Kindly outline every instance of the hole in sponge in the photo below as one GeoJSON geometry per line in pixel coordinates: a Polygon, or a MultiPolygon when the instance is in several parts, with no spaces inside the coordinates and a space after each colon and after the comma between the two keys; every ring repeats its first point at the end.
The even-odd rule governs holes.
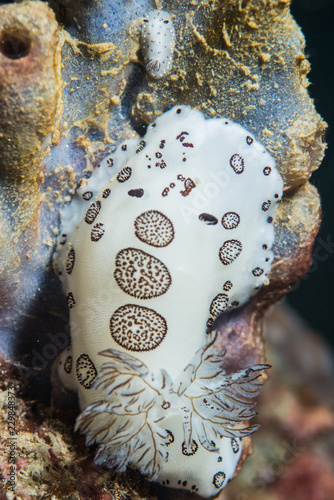
{"type": "Polygon", "coordinates": [[[13,60],[18,59],[24,58],[29,54],[31,46],[31,42],[28,36],[22,33],[14,31],[3,31],[0,35],[0,52],[6,57],[13,60]]]}

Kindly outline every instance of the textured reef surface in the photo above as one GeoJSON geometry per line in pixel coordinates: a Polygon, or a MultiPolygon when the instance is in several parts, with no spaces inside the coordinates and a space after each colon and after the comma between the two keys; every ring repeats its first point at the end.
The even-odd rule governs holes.
{"type": "MultiPolygon", "coordinates": [[[[298,317],[282,307],[277,307],[266,323],[268,361],[273,364],[269,380],[263,387],[257,409],[259,414],[256,420],[262,427],[252,437],[254,453],[245,463],[240,473],[221,493],[219,500],[234,500],[238,498],[246,498],[252,500],[326,500],[332,498],[334,491],[333,463],[334,419],[333,396],[334,359],[329,353],[328,346],[322,343],[318,333],[308,329],[298,317]],[[301,352],[300,344],[305,346],[301,352]]],[[[18,499],[76,499],[91,498],[98,500],[129,500],[133,498],[140,500],[176,500],[199,498],[192,493],[187,494],[160,487],[156,490],[138,474],[130,470],[125,476],[121,474],[113,475],[108,470],[94,465],[91,452],[85,447],[83,435],[73,434],[73,421],[76,412],[48,406],[38,401],[31,402],[22,384],[20,375],[16,368],[1,359],[0,398],[3,411],[7,413],[6,403],[9,386],[15,388],[19,430],[18,440],[16,444],[17,474],[16,494],[18,499]]],[[[8,447],[3,439],[0,446],[0,466],[4,474],[8,473],[8,447]]],[[[6,422],[1,420],[0,428],[2,437],[7,434],[6,422]]]]}
{"type": "MultiPolygon", "coordinates": [[[[202,111],[206,118],[225,117],[240,124],[262,143],[275,160],[284,182],[284,195],[275,219],[274,260],[269,277],[270,283],[242,307],[226,313],[218,318],[221,348],[227,351],[224,368],[228,373],[265,361],[263,334],[263,315],[269,306],[280,298],[308,270],[314,239],[320,224],[320,201],[316,190],[307,180],[321,162],[325,147],[322,141],[325,126],[307,92],[309,64],[305,56],[303,35],[289,13],[289,0],[224,0],[191,2],[132,0],[127,2],[100,0],[94,2],[53,0],[50,7],[40,1],[0,5],[0,228],[0,346],[4,355],[17,365],[18,374],[30,390],[29,397],[48,401],[50,366],[62,350],[68,346],[70,338],[66,300],[52,266],[52,256],[59,229],[59,212],[70,201],[80,179],[90,176],[94,168],[123,141],[142,136],[157,116],[176,105],[185,104],[202,111]],[[145,70],[145,55],[141,51],[141,25],[148,12],[161,7],[170,14],[175,30],[175,52],[169,74],[159,79],[152,78],[145,70]]],[[[55,467],[60,465],[50,452],[52,467],[42,469],[49,484],[55,467]]],[[[249,438],[245,438],[239,469],[252,448],[249,438]]],[[[81,451],[98,477],[98,469],[92,465],[92,454],[81,451]]],[[[78,457],[64,453],[72,467],[76,466],[78,457]]],[[[48,427],[45,439],[50,449],[54,448],[48,427]]],[[[55,498],[64,498],[60,492],[55,490],[55,498]]],[[[97,498],[117,498],[117,494],[97,498]]],[[[85,495],[91,495],[88,485],[85,495]]]]}

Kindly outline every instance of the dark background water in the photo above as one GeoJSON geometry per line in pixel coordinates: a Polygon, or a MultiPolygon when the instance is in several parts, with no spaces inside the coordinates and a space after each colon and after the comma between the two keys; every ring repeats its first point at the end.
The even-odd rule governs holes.
{"type": "Polygon", "coordinates": [[[288,302],[317,330],[322,333],[331,343],[334,348],[334,101],[333,97],[334,91],[334,0],[292,0],[291,12],[304,33],[306,41],[306,49],[311,65],[311,71],[309,75],[310,84],[309,91],[315,102],[316,109],[328,123],[326,138],[328,145],[325,158],[319,170],[312,175],[312,182],[317,188],[321,196],[323,213],[323,219],[320,231],[314,247],[313,264],[308,273],[287,297],[288,302]]]}

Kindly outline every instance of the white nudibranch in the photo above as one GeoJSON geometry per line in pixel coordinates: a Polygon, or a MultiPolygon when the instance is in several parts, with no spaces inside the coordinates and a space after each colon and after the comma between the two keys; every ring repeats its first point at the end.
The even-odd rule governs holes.
{"type": "Polygon", "coordinates": [[[255,430],[256,426],[245,427],[244,421],[253,416],[251,398],[258,394],[260,372],[268,365],[242,366],[240,371],[226,375],[224,369],[224,356],[217,348],[219,338],[214,330],[214,321],[221,314],[245,303],[262,285],[267,284],[273,256],[271,249],[274,240],[273,219],[282,194],[282,180],[271,157],[248,131],[225,118],[205,119],[201,111],[178,105],[156,119],[143,138],[127,140],[114,153],[106,157],[77,191],[73,201],[64,208],[54,266],[62,281],[69,305],[72,343],[60,358],[60,376],[67,386],[78,391],[81,410],[76,426],[86,435],[87,444],[99,443],[96,462],[122,472],[129,465],[138,469],[148,478],[170,487],[193,491],[205,498],[217,494],[233,476],[242,450],[242,438],[255,430]]]}
{"type": "Polygon", "coordinates": [[[141,48],[146,70],[149,75],[155,79],[159,79],[163,77],[170,71],[172,64],[175,40],[175,33],[171,17],[168,12],[161,10],[152,10],[143,21],[141,36],[141,48]]]}

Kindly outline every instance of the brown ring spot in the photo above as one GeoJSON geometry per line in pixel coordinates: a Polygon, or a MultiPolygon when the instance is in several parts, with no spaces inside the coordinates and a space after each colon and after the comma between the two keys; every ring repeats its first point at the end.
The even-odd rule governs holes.
{"type": "Polygon", "coordinates": [[[146,144],[145,140],[141,140],[138,145],[136,149],[136,153],[138,154],[139,153],[143,150],[146,145],[146,144]]]}
{"type": "Polygon", "coordinates": [[[226,477],[225,473],[220,471],[215,474],[213,478],[213,483],[215,487],[215,488],[220,489],[222,488],[225,481],[226,477]]]}
{"type": "Polygon", "coordinates": [[[104,224],[102,223],[98,223],[94,225],[91,231],[91,241],[96,242],[100,240],[104,234],[105,233],[104,224]]]}
{"type": "Polygon", "coordinates": [[[124,293],[139,299],[151,299],[162,295],[166,293],[171,284],[172,279],[166,266],[157,258],[139,249],[131,248],[123,249],[116,255],[114,277],[118,285],[124,293]]]}
{"type": "Polygon", "coordinates": [[[73,270],[75,262],[75,251],[73,247],[69,249],[65,263],[65,270],[67,274],[71,274],[73,270]]]}
{"type": "Polygon", "coordinates": [[[170,219],[165,215],[163,213],[156,210],[150,210],[145,212],[144,212],[137,217],[134,222],[135,234],[141,241],[155,247],[164,247],[170,244],[174,238],[174,228],[170,219]]]}
{"type": "Polygon", "coordinates": [[[264,212],[268,210],[269,210],[271,203],[271,202],[272,201],[268,200],[264,202],[263,202],[261,207],[264,212]]]}
{"type": "Polygon", "coordinates": [[[69,309],[72,309],[75,305],[76,303],[72,292],[68,292],[66,296],[66,299],[69,309]]]}
{"type": "Polygon", "coordinates": [[[123,183],[125,182],[131,177],[132,171],[131,167],[127,166],[123,168],[118,173],[116,177],[116,180],[121,183],[123,183]]]}
{"type": "Polygon", "coordinates": [[[262,275],[264,271],[262,268],[256,267],[258,268],[256,268],[252,270],[252,274],[256,277],[258,277],[262,275]]]}
{"type": "Polygon", "coordinates": [[[230,291],[233,286],[233,283],[232,282],[228,280],[228,281],[225,282],[223,286],[223,290],[227,292],[230,291]]]}
{"type": "Polygon", "coordinates": [[[84,219],[87,224],[92,224],[95,220],[99,213],[101,209],[101,203],[99,200],[95,202],[92,202],[89,206],[84,219]]]}
{"type": "Polygon", "coordinates": [[[107,188],[103,191],[102,196],[104,199],[108,198],[111,192],[112,191],[108,188],[107,188]]]}
{"type": "Polygon", "coordinates": [[[182,444],[182,454],[186,456],[192,456],[196,453],[198,449],[198,445],[196,441],[194,440],[193,440],[191,445],[190,448],[186,448],[185,443],[184,441],[182,444]]]}
{"type": "Polygon", "coordinates": [[[70,355],[68,355],[65,360],[64,363],[63,367],[65,372],[68,374],[70,374],[72,370],[72,356],[70,355]]]}
{"type": "Polygon", "coordinates": [[[219,250],[219,257],[221,261],[224,265],[229,265],[235,260],[238,258],[242,251],[242,243],[238,240],[226,240],[222,246],[219,250]]]}
{"type": "Polygon", "coordinates": [[[215,318],[223,312],[228,308],[228,301],[229,303],[228,295],[223,293],[219,293],[212,301],[210,307],[210,314],[215,318]]]}
{"type": "Polygon", "coordinates": [[[240,215],[235,212],[228,212],[223,215],[221,223],[226,230],[230,230],[234,229],[239,225],[240,221],[240,215]]]}
{"type": "Polygon", "coordinates": [[[118,308],[111,317],[110,322],[110,330],[112,338],[115,342],[126,350],[138,352],[154,350],[162,342],[166,335],[167,331],[167,324],[165,319],[155,311],[146,307],[130,304],[118,308]]]}
{"type": "Polygon", "coordinates": [[[95,367],[93,362],[92,362],[87,354],[83,354],[78,357],[76,364],[76,373],[77,379],[81,386],[82,386],[86,389],[90,389],[92,386],[97,376],[97,371],[95,367]]]}
{"type": "Polygon", "coordinates": [[[244,170],[244,159],[238,154],[234,154],[230,159],[230,165],[236,174],[241,174],[244,170]]]}
{"type": "Polygon", "coordinates": [[[233,438],[235,437],[231,438],[231,445],[232,449],[235,454],[239,452],[239,444],[235,438],[233,438]]]}
{"type": "Polygon", "coordinates": [[[86,191],[86,192],[82,194],[82,198],[86,201],[88,201],[92,198],[93,194],[94,193],[90,191],[86,191]]]}

